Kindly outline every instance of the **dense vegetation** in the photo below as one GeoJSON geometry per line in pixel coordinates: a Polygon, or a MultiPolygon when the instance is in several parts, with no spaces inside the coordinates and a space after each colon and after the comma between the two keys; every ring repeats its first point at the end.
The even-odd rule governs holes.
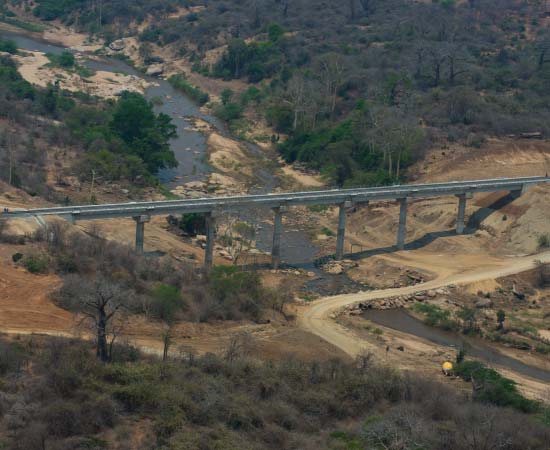
{"type": "MultiPolygon", "coordinates": [[[[134,20],[139,22],[150,12],[155,19],[140,35],[142,41],[170,47],[176,55],[188,57],[194,64],[194,69],[206,75],[227,79],[242,78],[257,85],[260,92],[258,108],[278,132],[291,136],[280,148],[287,161],[301,161],[322,171],[337,184],[366,184],[387,183],[403,178],[405,168],[429,145],[445,145],[450,141],[479,147],[487,135],[505,135],[539,131],[548,135],[550,97],[545,87],[549,76],[548,51],[550,40],[544,16],[544,2],[511,0],[416,2],[405,0],[352,0],[344,2],[328,2],[269,0],[200,0],[181,2],[181,6],[206,6],[180,17],[167,15],[178,2],[165,2],[154,12],[156,1],[147,6],[120,0],[103,6],[104,35],[115,37],[127,32],[119,25],[134,20]],[[223,44],[229,45],[217,63],[209,65],[203,63],[206,52],[223,44]]],[[[100,9],[95,2],[66,1],[53,16],[78,25],[76,18],[85,17],[79,26],[85,29],[99,20],[100,9]]],[[[36,13],[40,15],[53,4],[48,0],[39,0],[36,13]]]]}
{"type": "Polygon", "coordinates": [[[550,431],[537,418],[483,403],[475,403],[439,384],[410,377],[376,365],[366,356],[352,365],[336,360],[325,362],[301,362],[291,359],[275,362],[260,362],[249,357],[255,343],[243,337],[230,344],[224,354],[197,356],[183,348],[180,356],[163,361],[144,357],[130,347],[116,345],[112,364],[103,364],[93,358],[91,345],[77,341],[29,337],[12,341],[0,340],[0,446],[15,450],[152,449],[172,450],[321,449],[360,449],[365,448],[478,450],[492,448],[505,448],[511,450],[546,449],[550,443],[550,431]]]}
{"type": "MultiPolygon", "coordinates": [[[[150,258],[138,255],[125,246],[103,239],[93,229],[90,236],[68,230],[66,224],[56,223],[35,233],[30,241],[31,247],[22,247],[12,258],[14,262],[23,266],[32,273],[57,273],[63,280],[62,287],[54,293],[54,301],[63,308],[82,315],[90,320],[86,321],[97,338],[98,352],[104,360],[110,359],[109,342],[117,337],[129,317],[141,315],[168,327],[179,321],[203,322],[218,320],[244,320],[263,321],[270,310],[280,312],[283,304],[288,301],[287,294],[273,291],[264,287],[257,272],[245,272],[236,267],[215,267],[207,277],[198,274],[192,265],[176,264],[168,258],[150,258]]],[[[25,240],[12,239],[0,230],[0,241],[25,244],[25,240]]]]}
{"type": "MultiPolygon", "coordinates": [[[[168,116],[154,113],[153,106],[137,93],[124,92],[118,101],[103,101],[78,93],[70,93],[52,85],[45,89],[36,87],[25,81],[20,75],[13,60],[3,55],[0,59],[0,117],[3,121],[0,151],[0,178],[11,185],[24,188],[31,194],[52,195],[45,182],[45,167],[51,148],[58,148],[65,152],[73,150],[82,155],[68,170],[65,175],[77,174],[83,179],[91,179],[94,173],[97,178],[106,181],[125,179],[144,184],[155,183],[154,177],[160,168],[175,167],[177,163],[168,143],[175,135],[175,127],[168,116]],[[29,122],[33,124],[32,133],[28,131],[29,122]]],[[[52,64],[79,70],[71,53],[65,53],[59,56],[51,56],[52,64]]],[[[0,47],[11,53],[17,53],[14,43],[7,40],[0,40],[0,47]]]]}

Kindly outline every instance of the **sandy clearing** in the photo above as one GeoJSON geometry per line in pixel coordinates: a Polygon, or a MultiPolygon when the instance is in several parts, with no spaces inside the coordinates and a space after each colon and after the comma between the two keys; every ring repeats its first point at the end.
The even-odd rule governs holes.
{"type": "Polygon", "coordinates": [[[282,161],[280,161],[282,167],[282,171],[284,175],[291,178],[294,182],[303,187],[308,188],[320,188],[325,185],[319,176],[311,175],[300,171],[289,165],[283,165],[282,161]]]}
{"type": "Polygon", "coordinates": [[[52,23],[52,27],[45,30],[42,35],[42,38],[50,42],[56,43],[75,50],[83,52],[93,52],[99,49],[103,48],[104,42],[94,37],[93,42],[88,34],[80,33],[70,28],[68,28],[56,20],[56,23],[52,23]]]}
{"type": "Polygon", "coordinates": [[[244,176],[249,177],[253,175],[253,165],[250,159],[243,151],[239,143],[232,139],[223,136],[214,132],[208,138],[207,143],[209,155],[209,160],[210,164],[222,173],[238,176],[244,176]]]}

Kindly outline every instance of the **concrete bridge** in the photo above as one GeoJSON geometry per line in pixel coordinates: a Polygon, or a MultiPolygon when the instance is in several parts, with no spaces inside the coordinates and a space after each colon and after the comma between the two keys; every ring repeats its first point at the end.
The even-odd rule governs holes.
{"type": "Polygon", "coordinates": [[[209,269],[213,263],[215,220],[217,213],[261,208],[270,209],[274,212],[274,224],[272,254],[272,264],[275,269],[281,264],[281,237],[283,229],[282,217],[289,207],[295,206],[328,205],[339,205],[338,231],[335,255],[337,259],[343,259],[346,224],[346,209],[355,205],[364,205],[371,201],[384,200],[397,200],[400,206],[399,222],[396,247],[402,251],[406,240],[407,208],[409,199],[454,196],[458,198],[456,229],[457,234],[464,233],[466,203],[475,193],[508,191],[520,195],[531,186],[550,182],[550,176],[540,177],[507,178],[412,185],[400,185],[383,187],[317,191],[259,195],[250,195],[182,200],[60,207],[25,210],[11,210],[4,208],[0,215],[0,219],[37,217],[53,215],[63,217],[70,221],[127,218],[133,218],[136,223],[136,252],[143,252],[145,224],[155,215],[177,215],[189,213],[203,213],[206,217],[206,233],[205,268],[209,269]]]}

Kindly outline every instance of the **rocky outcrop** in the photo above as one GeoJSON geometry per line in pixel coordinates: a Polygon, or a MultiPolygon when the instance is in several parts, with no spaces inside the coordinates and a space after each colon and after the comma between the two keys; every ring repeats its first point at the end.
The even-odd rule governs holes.
{"type": "Polygon", "coordinates": [[[485,298],[478,300],[475,305],[477,309],[492,308],[493,304],[493,303],[490,299],[486,298],[485,298]]]}
{"type": "Polygon", "coordinates": [[[117,39],[109,44],[109,48],[114,51],[118,52],[124,50],[125,48],[125,42],[121,39],[117,39]]]}
{"type": "Polygon", "coordinates": [[[345,273],[353,268],[358,267],[357,262],[350,260],[336,261],[330,260],[320,268],[324,271],[332,275],[339,275],[345,273]]]}
{"type": "Polygon", "coordinates": [[[440,289],[434,290],[421,291],[414,293],[405,295],[379,299],[368,300],[355,305],[350,305],[341,312],[351,315],[361,315],[365,311],[371,309],[382,310],[397,309],[406,307],[409,304],[417,302],[423,302],[433,298],[449,295],[450,291],[444,287],[440,289]]]}
{"type": "Polygon", "coordinates": [[[164,66],[161,64],[155,64],[148,67],[146,73],[149,76],[159,76],[163,74],[164,72],[164,66]]]}

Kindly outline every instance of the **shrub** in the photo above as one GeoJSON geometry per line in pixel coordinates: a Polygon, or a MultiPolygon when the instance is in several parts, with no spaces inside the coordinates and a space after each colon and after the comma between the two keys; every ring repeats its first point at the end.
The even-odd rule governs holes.
{"type": "Polygon", "coordinates": [[[183,214],[179,223],[179,227],[187,234],[191,236],[195,236],[198,234],[206,234],[206,218],[204,214],[198,213],[190,213],[188,214],[183,214]]]}
{"type": "Polygon", "coordinates": [[[48,257],[44,255],[32,255],[24,258],[23,263],[24,267],[30,272],[34,274],[43,274],[48,271],[49,261],[48,257]]]}
{"type": "Polygon", "coordinates": [[[458,326],[457,322],[450,317],[450,312],[442,309],[437,306],[426,303],[417,303],[413,306],[413,310],[426,315],[424,322],[429,326],[438,327],[447,330],[456,330],[458,326]]]}
{"type": "Polygon", "coordinates": [[[15,263],[19,262],[23,257],[24,256],[23,254],[18,252],[12,255],[12,261],[15,263]]]}
{"type": "Polygon", "coordinates": [[[474,398],[480,401],[490,403],[499,406],[509,406],[526,413],[533,413],[538,411],[540,406],[537,402],[525,398],[518,390],[515,382],[502,376],[496,371],[487,367],[481,363],[476,361],[463,361],[455,366],[454,370],[455,374],[467,381],[474,383],[474,398]]]}
{"type": "Polygon", "coordinates": [[[185,305],[180,291],[177,287],[164,284],[157,284],[153,289],[151,294],[152,298],[151,309],[153,316],[166,322],[171,322],[175,320],[177,312],[181,310],[185,305]]]}
{"type": "Polygon", "coordinates": [[[537,241],[539,249],[548,248],[550,248],[550,234],[548,233],[543,233],[538,236],[537,241]]]}
{"type": "Polygon", "coordinates": [[[16,54],[17,52],[17,46],[15,42],[16,41],[0,38],[0,51],[5,52],[12,54],[16,54]]]}
{"type": "Polygon", "coordinates": [[[220,312],[227,319],[238,319],[244,316],[254,319],[259,319],[263,306],[267,301],[269,296],[262,286],[259,274],[255,272],[246,272],[235,266],[215,266],[210,275],[210,286],[215,299],[220,304],[221,308],[220,312]]]}
{"type": "Polygon", "coordinates": [[[0,341],[0,375],[4,375],[10,372],[14,372],[19,371],[24,359],[21,350],[17,345],[6,342],[0,341]]]}
{"type": "Polygon", "coordinates": [[[175,88],[182,91],[192,99],[201,105],[206,104],[209,100],[209,95],[198,88],[192,85],[181,75],[173,75],[168,80],[175,88]]]}
{"type": "Polygon", "coordinates": [[[229,103],[225,104],[220,104],[215,110],[216,115],[223,120],[229,122],[236,120],[242,117],[243,110],[242,106],[236,103],[229,103]]]}
{"type": "Polygon", "coordinates": [[[158,398],[158,391],[152,384],[140,382],[127,385],[115,388],[113,395],[116,400],[121,402],[129,412],[136,412],[136,411],[152,409],[157,404],[158,398]]]}

